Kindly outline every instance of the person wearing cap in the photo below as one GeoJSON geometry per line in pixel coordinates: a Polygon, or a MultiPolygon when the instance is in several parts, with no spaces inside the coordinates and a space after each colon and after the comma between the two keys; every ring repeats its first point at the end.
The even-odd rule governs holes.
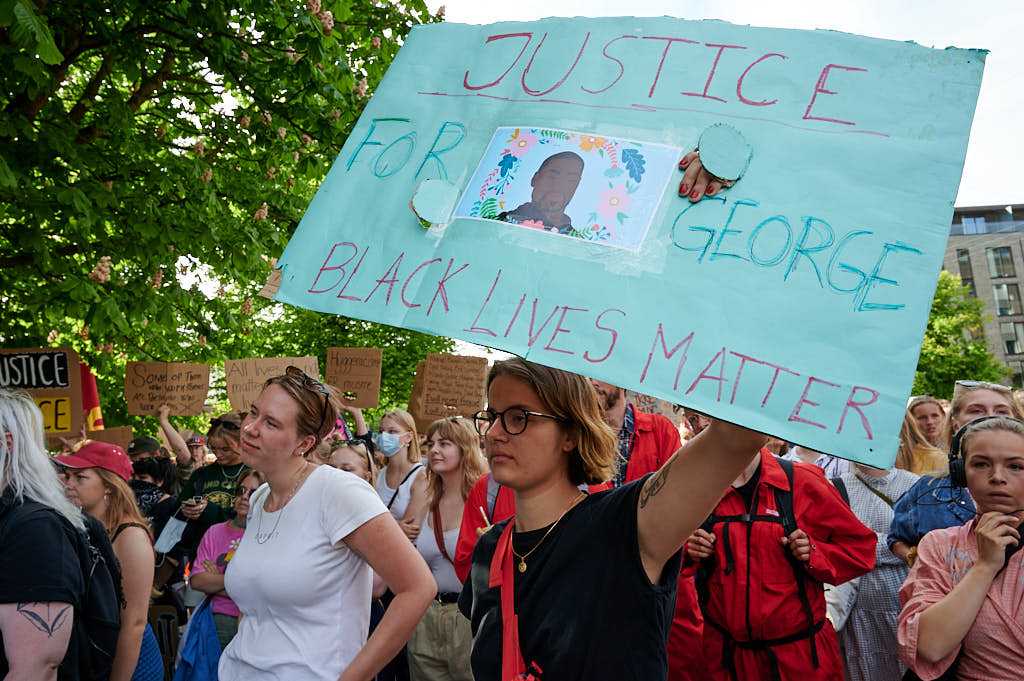
{"type": "Polygon", "coordinates": [[[205,463],[206,449],[206,438],[196,433],[186,441],[169,421],[170,407],[165,404],[160,406],[158,412],[160,427],[173,453],[177,468],[177,476],[178,488],[182,487],[192,474],[205,463]]]}
{"type": "Polygon", "coordinates": [[[131,460],[151,456],[159,456],[161,446],[158,440],[149,436],[140,436],[135,438],[130,442],[126,453],[131,460]]]}
{"type": "Polygon", "coordinates": [[[76,535],[85,531],[83,514],[63,496],[59,480],[45,449],[42,413],[28,393],[0,390],[0,553],[0,678],[51,681],[78,681],[79,637],[72,635],[74,622],[84,596],[85,586],[76,548],[76,535]]]}
{"type": "Polygon", "coordinates": [[[55,457],[55,462],[68,469],[65,484],[65,493],[71,502],[103,523],[111,540],[115,554],[120,564],[125,604],[110,681],[162,681],[164,669],[160,650],[153,631],[147,620],[154,570],[154,552],[147,522],[138,509],[134,494],[128,483],[133,473],[131,460],[120,446],[109,443],[85,440],[74,453],[55,457]]]}

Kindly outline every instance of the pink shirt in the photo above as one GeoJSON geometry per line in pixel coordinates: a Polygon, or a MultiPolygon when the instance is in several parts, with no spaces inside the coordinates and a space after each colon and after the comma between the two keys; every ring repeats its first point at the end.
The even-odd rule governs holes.
{"type": "Polygon", "coordinates": [[[923,681],[935,680],[950,667],[962,651],[956,677],[961,681],[1019,681],[1024,661],[1024,550],[1015,553],[993,582],[973,625],[959,647],[938,663],[932,664],[917,657],[920,613],[947,595],[977,561],[977,546],[972,522],[965,525],[930,531],[919,543],[917,560],[900,592],[902,606],[898,626],[898,641],[902,660],[911,666],[923,681]]]}
{"type": "MultiPolygon", "coordinates": [[[[203,561],[211,561],[218,567],[219,572],[223,574],[236,549],[244,534],[244,530],[236,527],[229,521],[211,526],[204,535],[197,550],[197,555],[192,567],[191,575],[207,572],[203,565],[203,561]]],[[[212,598],[211,606],[214,613],[235,617],[239,617],[240,612],[231,598],[223,595],[217,595],[212,598]]]]}

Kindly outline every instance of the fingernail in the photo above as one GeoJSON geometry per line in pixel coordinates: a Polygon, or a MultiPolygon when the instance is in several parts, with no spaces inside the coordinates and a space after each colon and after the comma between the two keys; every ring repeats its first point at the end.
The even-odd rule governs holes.
{"type": "Polygon", "coordinates": [[[681,160],[679,164],[679,168],[682,169],[686,167],[689,163],[689,159],[685,158],[681,160]]]}
{"type": "Polygon", "coordinates": [[[679,191],[680,195],[684,195],[688,193],[689,188],[687,184],[684,182],[685,183],[681,183],[679,187],[679,191]]]}
{"type": "Polygon", "coordinates": [[[714,194],[716,190],[715,189],[714,187],[711,187],[707,189],[706,194],[709,196],[714,194]]]}
{"type": "Polygon", "coordinates": [[[695,192],[692,192],[691,197],[693,200],[697,200],[700,196],[700,195],[697,191],[693,191],[695,192]]]}

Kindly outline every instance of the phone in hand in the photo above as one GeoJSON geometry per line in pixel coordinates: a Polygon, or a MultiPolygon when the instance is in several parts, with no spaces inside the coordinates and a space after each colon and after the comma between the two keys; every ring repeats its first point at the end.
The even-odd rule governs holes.
{"type": "Polygon", "coordinates": [[[202,504],[205,498],[201,496],[193,496],[183,502],[183,505],[192,506],[198,506],[202,504]]]}

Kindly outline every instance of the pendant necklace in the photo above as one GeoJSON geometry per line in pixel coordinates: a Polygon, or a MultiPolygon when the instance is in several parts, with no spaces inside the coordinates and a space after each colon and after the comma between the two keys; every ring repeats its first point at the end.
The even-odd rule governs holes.
{"type": "Polygon", "coordinates": [[[293,498],[302,482],[307,478],[311,471],[309,467],[308,462],[304,462],[305,465],[297,471],[297,479],[291,491],[282,505],[278,512],[278,516],[273,527],[270,532],[265,535],[262,532],[262,518],[265,512],[265,504],[260,510],[256,535],[256,540],[257,544],[262,545],[268,542],[271,538],[275,536],[279,524],[288,504],[293,498]]]}
{"type": "Polygon", "coordinates": [[[548,529],[537,543],[528,551],[520,556],[512,547],[512,553],[518,560],[517,568],[519,573],[524,573],[528,570],[526,560],[533,552],[537,550],[559,523],[564,516],[582,500],[587,497],[587,492],[581,492],[563,512],[559,517],[548,529]]]}

